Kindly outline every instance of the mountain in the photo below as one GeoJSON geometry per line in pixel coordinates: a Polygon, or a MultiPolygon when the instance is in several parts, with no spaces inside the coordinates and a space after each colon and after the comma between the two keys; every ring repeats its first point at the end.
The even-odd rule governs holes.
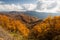
{"type": "Polygon", "coordinates": [[[60,16],[60,13],[54,13],[42,12],[30,11],[22,11],[24,12],[20,11],[13,11],[9,12],[3,12],[1,13],[8,14],[16,15],[21,14],[25,14],[30,16],[40,18],[38,19],[43,19],[49,16],[60,16]]]}
{"type": "Polygon", "coordinates": [[[42,12],[31,11],[27,11],[23,13],[30,15],[31,16],[32,16],[42,19],[43,19],[49,16],[60,16],[60,13],[54,13],[42,12]]]}
{"type": "MultiPolygon", "coordinates": [[[[58,13],[49,13],[39,12],[31,11],[19,12],[13,11],[11,12],[0,12],[0,26],[5,30],[9,31],[10,32],[8,33],[13,32],[13,33],[15,36],[14,32],[15,33],[19,35],[23,35],[22,36],[28,39],[32,39],[31,38],[35,40],[35,39],[38,40],[47,40],[51,39],[51,40],[55,38],[53,37],[60,35],[60,14],[58,13]]],[[[5,35],[6,35],[6,34],[5,33],[5,35]]]]}
{"type": "Polygon", "coordinates": [[[34,17],[34,12],[29,13],[31,12],[22,12],[12,11],[10,12],[4,12],[0,13],[0,14],[4,14],[8,16],[13,17],[17,19],[23,20],[24,22],[29,23],[34,22],[40,20],[40,18],[39,18],[35,16],[34,17]]]}
{"type": "MultiPolygon", "coordinates": [[[[60,16],[55,16],[53,17],[49,17],[45,19],[41,22],[37,23],[33,28],[32,30],[34,34],[36,37],[37,38],[40,40],[42,39],[43,40],[51,40],[55,38],[55,39],[58,39],[58,34],[59,36],[60,34],[60,16]],[[56,38],[56,37],[57,37],[57,38],[56,38]]],[[[60,39],[59,38],[59,40],[60,40],[60,39]]]]}
{"type": "Polygon", "coordinates": [[[42,19],[40,19],[40,18],[29,15],[31,13],[21,12],[12,11],[10,12],[1,12],[0,15],[5,15],[13,19],[22,21],[25,25],[26,24],[29,29],[33,28],[31,27],[35,25],[40,21],[42,21],[42,19]]]}
{"type": "Polygon", "coordinates": [[[25,35],[23,36],[28,36],[30,30],[27,28],[26,24],[23,23],[23,21],[16,19],[13,17],[8,16],[5,14],[1,15],[3,14],[0,14],[0,26],[1,26],[6,29],[7,29],[12,32],[17,32],[17,29],[20,33],[21,31],[21,34],[25,35]],[[24,31],[25,32],[22,31],[23,29],[24,31]]]}
{"type": "Polygon", "coordinates": [[[25,13],[31,16],[32,16],[43,19],[44,18],[46,18],[49,14],[44,12],[40,12],[32,11],[26,11],[25,13]]]}

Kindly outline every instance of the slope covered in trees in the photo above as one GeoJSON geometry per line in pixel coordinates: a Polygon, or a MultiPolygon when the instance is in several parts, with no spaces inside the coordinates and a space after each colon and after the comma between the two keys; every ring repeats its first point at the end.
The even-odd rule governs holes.
{"type": "MultiPolygon", "coordinates": [[[[41,19],[38,19],[34,17],[32,17],[28,15],[28,16],[24,14],[17,14],[17,15],[12,15],[12,14],[4,14],[4,13],[0,13],[0,26],[2,26],[4,29],[9,30],[9,32],[15,32],[16,33],[19,32],[21,35],[25,37],[28,37],[28,39],[32,40],[33,39],[33,40],[52,40],[52,39],[55,40],[55,39],[58,39],[59,35],[60,35],[60,16],[54,16],[54,17],[52,17],[50,16],[42,20],[41,19]],[[31,27],[31,28],[30,27],[31,27]],[[30,29],[29,28],[30,28],[30,29]]],[[[60,39],[59,39],[60,40],[60,39]]]]}
{"type": "MultiPolygon", "coordinates": [[[[60,35],[60,16],[56,16],[54,17],[49,17],[45,19],[40,23],[36,24],[33,29],[32,28],[34,35],[35,33],[35,37],[41,40],[51,40],[56,36],[60,35]]],[[[57,39],[58,39],[58,38],[57,37],[57,39]]],[[[60,40],[60,39],[59,38],[59,40],[60,40]]]]}
{"type": "Polygon", "coordinates": [[[6,29],[12,32],[20,32],[20,34],[22,34],[23,36],[28,36],[30,32],[30,29],[29,28],[32,28],[32,25],[35,25],[36,23],[33,22],[37,22],[39,19],[36,18],[35,17],[32,17],[24,14],[14,14],[13,12],[12,14],[8,14],[8,13],[0,13],[0,26],[1,26],[6,29]],[[34,19],[36,19],[35,21],[34,19]],[[14,14],[14,15],[13,15],[14,14]],[[32,23],[32,24],[31,23],[32,23]],[[33,24],[34,23],[34,24],[33,24]]]}
{"type": "Polygon", "coordinates": [[[13,32],[20,31],[24,36],[28,36],[30,30],[26,27],[26,26],[21,20],[17,20],[13,18],[11,18],[5,15],[0,15],[0,26],[1,26],[11,31],[15,31],[13,32]]]}

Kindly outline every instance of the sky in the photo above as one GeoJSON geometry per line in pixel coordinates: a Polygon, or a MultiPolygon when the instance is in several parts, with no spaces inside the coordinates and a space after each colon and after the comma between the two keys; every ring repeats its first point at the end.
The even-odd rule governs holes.
{"type": "Polygon", "coordinates": [[[52,12],[53,13],[60,12],[60,0],[0,0],[0,11],[31,11],[44,12],[52,12]]]}

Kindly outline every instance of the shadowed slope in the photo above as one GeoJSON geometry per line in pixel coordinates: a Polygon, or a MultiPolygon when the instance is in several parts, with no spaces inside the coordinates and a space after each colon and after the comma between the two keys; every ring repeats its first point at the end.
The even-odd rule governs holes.
{"type": "Polygon", "coordinates": [[[56,16],[54,17],[49,17],[45,19],[41,22],[35,25],[33,29],[32,30],[34,33],[36,38],[38,38],[40,40],[52,40],[52,38],[56,37],[54,36],[60,35],[60,16],[56,16]]]}

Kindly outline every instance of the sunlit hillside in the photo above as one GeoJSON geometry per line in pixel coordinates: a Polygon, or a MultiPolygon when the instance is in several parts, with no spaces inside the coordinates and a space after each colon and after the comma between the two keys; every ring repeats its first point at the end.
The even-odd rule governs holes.
{"type": "MultiPolygon", "coordinates": [[[[56,40],[56,39],[60,40],[59,37],[60,39],[60,16],[53,16],[55,17],[49,16],[44,19],[40,19],[36,17],[33,17],[25,14],[21,14],[11,15],[14,13],[10,14],[0,13],[0,27],[2,27],[3,30],[4,28],[3,32],[5,29],[5,32],[8,31],[7,35],[8,33],[12,38],[12,39],[17,40],[56,40]],[[11,36],[12,35],[14,36],[11,36]],[[15,36],[16,36],[16,37],[15,38],[15,36]]],[[[2,29],[0,29],[0,30],[1,30],[2,29]]],[[[9,36],[7,36],[7,37],[8,37],[9,36]]]]}
{"type": "Polygon", "coordinates": [[[7,29],[12,32],[16,32],[19,31],[23,34],[21,35],[27,36],[28,36],[28,35],[30,31],[24,23],[20,20],[15,19],[7,16],[5,15],[0,15],[0,26],[2,26],[2,27],[7,29]],[[22,30],[23,30],[23,31],[22,32],[22,30]]]}

